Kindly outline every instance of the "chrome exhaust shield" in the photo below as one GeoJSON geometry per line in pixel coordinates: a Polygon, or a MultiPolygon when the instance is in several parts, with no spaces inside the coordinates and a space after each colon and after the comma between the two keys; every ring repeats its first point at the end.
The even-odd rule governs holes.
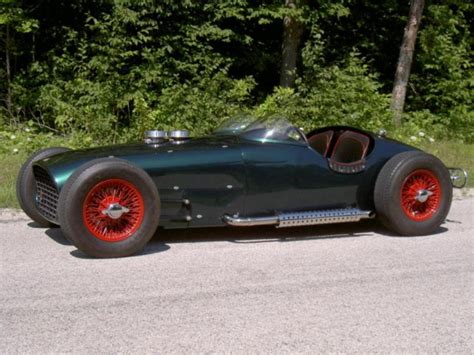
{"type": "Polygon", "coordinates": [[[279,223],[276,227],[287,227],[311,225],[350,222],[356,222],[362,219],[372,218],[376,215],[371,211],[365,211],[354,208],[350,208],[346,209],[339,209],[315,211],[303,212],[287,213],[279,215],[279,223]]]}
{"type": "Polygon", "coordinates": [[[274,225],[278,228],[325,224],[349,222],[356,222],[364,219],[373,218],[376,214],[372,211],[366,211],[354,208],[347,208],[345,209],[336,209],[315,211],[297,212],[282,213],[275,216],[259,217],[244,217],[224,215],[224,222],[233,226],[251,226],[274,225]]]}

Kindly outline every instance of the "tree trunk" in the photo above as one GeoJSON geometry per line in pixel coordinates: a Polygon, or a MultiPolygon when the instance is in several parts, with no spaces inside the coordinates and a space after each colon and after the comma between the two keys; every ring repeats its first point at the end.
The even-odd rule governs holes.
{"type": "Polygon", "coordinates": [[[404,107],[407,86],[411,68],[418,29],[420,23],[425,1],[423,0],[412,0],[410,8],[408,20],[404,30],[404,34],[395,75],[394,85],[392,94],[391,107],[393,114],[393,121],[396,126],[401,126],[401,119],[404,107]]]}
{"type": "Polygon", "coordinates": [[[12,104],[11,81],[11,70],[10,57],[11,43],[10,28],[8,24],[6,26],[5,50],[5,54],[6,84],[7,93],[6,94],[6,107],[7,111],[11,117],[13,117],[12,108],[12,104]]]}
{"type": "MultiPolygon", "coordinates": [[[[290,16],[285,16],[283,23],[284,28],[283,32],[282,55],[282,59],[280,73],[280,86],[285,87],[293,87],[296,76],[296,66],[298,54],[298,49],[304,29],[304,25],[300,22],[290,16]]],[[[297,0],[285,0],[285,6],[291,8],[296,8],[297,0]]],[[[304,0],[300,2],[302,4],[306,1],[304,0]]]]}

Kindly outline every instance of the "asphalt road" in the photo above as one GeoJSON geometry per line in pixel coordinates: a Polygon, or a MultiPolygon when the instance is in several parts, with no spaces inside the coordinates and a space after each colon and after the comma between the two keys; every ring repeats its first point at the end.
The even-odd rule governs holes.
{"type": "Polygon", "coordinates": [[[473,353],[473,277],[474,197],[455,201],[447,221],[436,235],[412,238],[393,236],[372,222],[332,226],[276,230],[272,228],[232,229],[225,228],[175,232],[165,231],[155,237],[140,256],[110,260],[90,259],[65,241],[59,229],[38,229],[22,213],[0,212],[0,327],[0,353],[103,352],[149,353],[232,352],[272,353],[289,352],[424,352],[473,353]]]}

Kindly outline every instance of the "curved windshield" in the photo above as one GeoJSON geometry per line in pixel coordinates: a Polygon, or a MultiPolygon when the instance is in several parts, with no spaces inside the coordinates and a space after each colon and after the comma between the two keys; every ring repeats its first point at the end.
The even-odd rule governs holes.
{"type": "Polygon", "coordinates": [[[303,133],[295,127],[283,116],[275,115],[260,119],[254,117],[249,115],[238,115],[224,122],[214,133],[218,135],[224,134],[227,135],[238,135],[244,138],[252,140],[257,140],[263,142],[282,142],[305,143],[306,139],[303,133]]]}
{"type": "Polygon", "coordinates": [[[241,113],[230,118],[224,121],[214,132],[214,134],[236,135],[243,131],[247,127],[253,123],[257,119],[249,114],[241,113]]]}

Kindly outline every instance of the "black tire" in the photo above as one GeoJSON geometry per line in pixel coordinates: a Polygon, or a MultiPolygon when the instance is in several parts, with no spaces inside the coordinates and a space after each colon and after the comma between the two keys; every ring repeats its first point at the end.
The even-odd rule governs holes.
{"type": "Polygon", "coordinates": [[[31,155],[27,161],[23,164],[19,171],[16,182],[16,191],[17,199],[23,211],[35,222],[42,227],[46,227],[57,226],[50,222],[43,217],[38,210],[35,203],[36,191],[36,185],[32,167],[35,162],[55,155],[69,151],[70,149],[63,147],[51,147],[53,148],[48,148],[37,151],[31,155]]]}
{"type": "Polygon", "coordinates": [[[71,176],[61,190],[58,207],[60,226],[66,237],[80,250],[90,256],[102,258],[121,257],[132,255],[140,251],[152,237],[158,227],[160,214],[160,198],[156,187],[150,176],[143,170],[122,159],[112,158],[100,158],[87,163],[78,168],[71,176]],[[100,200],[89,200],[96,198],[106,201],[102,192],[107,192],[109,197],[117,195],[115,188],[127,190],[124,196],[131,196],[136,199],[119,203],[128,204],[130,211],[124,212],[116,219],[106,214],[103,206],[110,205],[107,201],[105,205],[95,203],[100,200]],[[114,223],[124,223],[126,227],[117,227],[114,235],[114,223]],[[101,225],[106,226],[102,229],[96,227],[101,225]],[[104,214],[103,220],[100,213],[104,214]],[[112,187],[108,186],[109,182],[112,187]]]}
{"type": "Polygon", "coordinates": [[[386,227],[401,235],[410,236],[431,234],[436,231],[446,218],[450,208],[452,199],[452,186],[449,173],[445,166],[438,158],[420,151],[411,151],[398,154],[393,157],[385,164],[376,180],[374,195],[375,208],[379,219],[386,227]],[[423,191],[429,191],[430,194],[423,203],[423,196],[416,195],[423,191]],[[430,186],[425,188],[419,186],[430,186]]]}

